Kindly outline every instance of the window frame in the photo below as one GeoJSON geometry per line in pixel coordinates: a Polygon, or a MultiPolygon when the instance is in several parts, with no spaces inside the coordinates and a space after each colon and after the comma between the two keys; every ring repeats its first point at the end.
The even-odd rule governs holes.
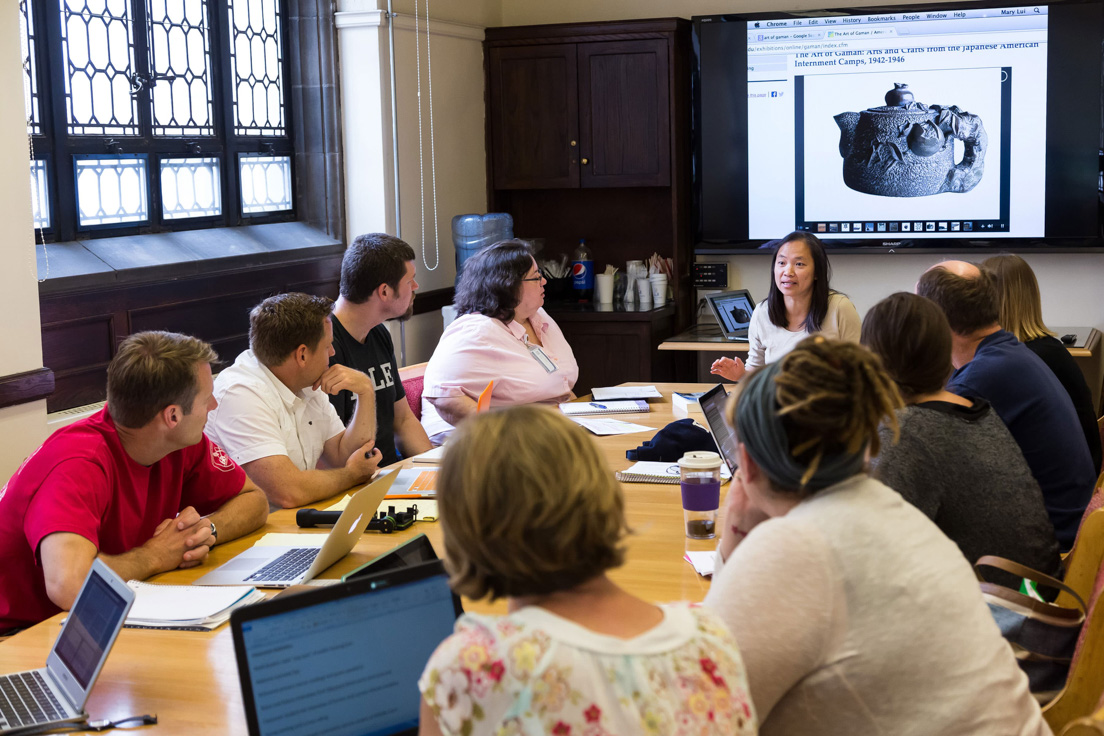
{"type": "MultiPolygon", "coordinates": [[[[68,133],[64,76],[67,64],[61,44],[61,0],[27,0],[37,38],[33,50],[37,79],[42,134],[30,136],[36,159],[46,159],[51,227],[40,232],[44,243],[294,221],[299,220],[295,141],[296,123],[292,100],[292,47],[289,0],[277,0],[282,56],[280,64],[284,135],[234,135],[233,70],[230,65],[230,0],[208,0],[210,51],[208,66],[215,136],[155,136],[152,131],[151,84],[144,84],[137,97],[139,136],[72,135],[68,133]],[[138,223],[80,226],[78,220],[74,157],[78,155],[101,155],[115,153],[147,155],[148,220],[138,223]],[[161,195],[161,158],[219,158],[222,214],[211,216],[164,219],[161,195]],[[242,213],[239,165],[241,155],[288,156],[291,169],[291,209],[246,215],[242,213]]],[[[135,75],[151,75],[146,0],[126,0],[132,12],[135,75]]]]}

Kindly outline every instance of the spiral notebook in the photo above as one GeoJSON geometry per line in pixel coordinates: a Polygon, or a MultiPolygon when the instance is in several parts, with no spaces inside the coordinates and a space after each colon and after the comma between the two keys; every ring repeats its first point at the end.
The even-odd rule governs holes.
{"type": "MultiPolygon", "coordinates": [[[[638,461],[628,469],[616,472],[615,476],[618,481],[626,483],[645,483],[678,484],[680,480],[680,471],[678,463],[647,461],[638,461]]],[[[727,481],[731,476],[729,469],[722,464],[721,469],[722,481],[727,481]]]]}
{"type": "Polygon", "coordinates": [[[645,413],[651,410],[646,400],[619,400],[618,401],[590,402],[571,402],[558,404],[561,412],[568,416],[580,416],[629,413],[645,413]]]}

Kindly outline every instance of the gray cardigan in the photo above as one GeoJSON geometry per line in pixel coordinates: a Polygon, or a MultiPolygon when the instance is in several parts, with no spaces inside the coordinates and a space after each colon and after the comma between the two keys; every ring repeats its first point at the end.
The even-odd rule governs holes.
{"type": "Polygon", "coordinates": [[[880,430],[882,444],[881,455],[872,461],[874,476],[896,491],[935,522],[948,537],[956,543],[971,564],[983,555],[999,555],[1048,574],[1057,574],[1061,562],[1054,530],[1043,503],[1042,492],[1012,435],[987,402],[975,399],[971,408],[944,402],[927,402],[899,410],[900,440],[894,445],[890,428],[884,425],[880,430]]]}

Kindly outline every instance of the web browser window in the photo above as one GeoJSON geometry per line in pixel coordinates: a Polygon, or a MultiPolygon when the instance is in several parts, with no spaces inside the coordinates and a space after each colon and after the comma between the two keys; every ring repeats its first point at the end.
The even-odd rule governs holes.
{"type": "Polygon", "coordinates": [[[749,238],[768,239],[797,228],[825,236],[886,239],[896,233],[912,239],[976,232],[989,237],[1032,237],[1044,235],[1047,74],[1048,6],[930,11],[757,21],[747,23],[749,238]]]}

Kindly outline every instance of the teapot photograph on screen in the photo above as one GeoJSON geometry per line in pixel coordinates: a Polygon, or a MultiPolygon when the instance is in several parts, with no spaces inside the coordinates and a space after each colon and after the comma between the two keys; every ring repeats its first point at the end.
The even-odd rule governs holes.
{"type": "Polygon", "coordinates": [[[957,105],[929,105],[916,101],[907,83],[894,83],[894,88],[885,94],[885,106],[873,107],[861,112],[843,112],[832,117],[840,128],[839,152],[843,159],[843,179],[847,187],[859,192],[888,197],[923,197],[947,192],[962,193],[971,191],[982,179],[988,138],[980,117],[960,109],[957,105]],[[960,162],[955,164],[955,140],[962,141],[963,150],[960,162]]]}

